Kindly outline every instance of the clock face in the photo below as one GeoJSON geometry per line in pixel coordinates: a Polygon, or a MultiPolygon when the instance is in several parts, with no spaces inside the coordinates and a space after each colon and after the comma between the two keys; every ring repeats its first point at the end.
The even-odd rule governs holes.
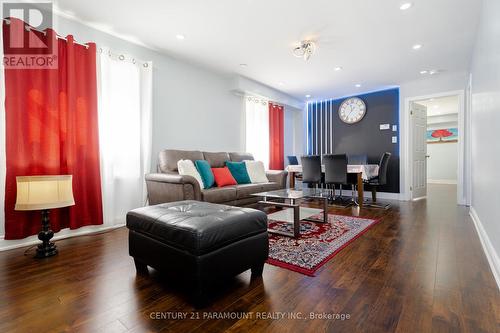
{"type": "Polygon", "coordinates": [[[360,98],[354,97],[346,100],[341,104],[338,111],[339,117],[342,121],[348,124],[353,124],[358,122],[362,120],[366,113],[366,106],[364,102],[360,98]]]}

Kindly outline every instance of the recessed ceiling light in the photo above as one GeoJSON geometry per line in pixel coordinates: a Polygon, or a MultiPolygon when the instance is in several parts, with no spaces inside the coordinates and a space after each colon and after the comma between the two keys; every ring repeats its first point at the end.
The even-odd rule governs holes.
{"type": "Polygon", "coordinates": [[[338,66],[333,69],[336,71],[341,71],[343,68],[340,66],[338,66]]]}
{"type": "Polygon", "coordinates": [[[415,50],[419,50],[418,49],[422,48],[422,45],[420,44],[416,44],[411,47],[415,50]]]}
{"type": "Polygon", "coordinates": [[[429,73],[431,75],[433,75],[439,73],[439,70],[430,70],[429,73]]]}
{"type": "Polygon", "coordinates": [[[412,7],[414,5],[410,2],[406,2],[408,3],[404,3],[400,5],[400,10],[406,10],[412,7]]]}
{"type": "Polygon", "coordinates": [[[185,36],[181,34],[177,34],[176,37],[178,40],[184,40],[185,38],[185,36]]]}
{"type": "Polygon", "coordinates": [[[361,86],[361,84],[355,84],[355,87],[360,88],[361,86]]]}
{"type": "Polygon", "coordinates": [[[312,95],[308,94],[304,96],[307,98],[310,98],[311,96],[312,95]]]}
{"type": "Polygon", "coordinates": [[[420,74],[426,74],[429,72],[427,70],[424,70],[420,71],[420,74]]]}
{"type": "Polygon", "coordinates": [[[247,67],[248,65],[245,63],[240,63],[239,66],[243,67],[247,67]]]}

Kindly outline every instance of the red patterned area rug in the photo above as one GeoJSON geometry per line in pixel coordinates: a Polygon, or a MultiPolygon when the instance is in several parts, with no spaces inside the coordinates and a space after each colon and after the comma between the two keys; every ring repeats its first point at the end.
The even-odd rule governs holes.
{"type": "MultiPolygon", "coordinates": [[[[271,233],[269,235],[269,257],[267,263],[301,273],[312,277],[316,271],[350,243],[360,236],[379,221],[372,219],[329,214],[328,219],[329,223],[318,223],[307,221],[301,221],[300,238],[296,239],[271,233]]],[[[270,229],[292,232],[292,225],[288,222],[272,220],[268,221],[270,229]]],[[[322,221],[323,215],[322,213],[309,218],[315,220],[322,221]]]]}

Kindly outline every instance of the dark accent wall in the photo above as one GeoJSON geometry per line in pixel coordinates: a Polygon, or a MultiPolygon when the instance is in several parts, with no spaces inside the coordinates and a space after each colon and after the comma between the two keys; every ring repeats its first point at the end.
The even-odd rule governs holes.
{"type": "Polygon", "coordinates": [[[367,109],[366,115],[359,123],[350,125],[341,121],[338,115],[338,109],[340,105],[346,98],[308,103],[307,111],[308,121],[307,127],[308,135],[308,143],[307,150],[309,154],[345,153],[350,154],[367,154],[369,164],[378,164],[380,158],[384,152],[392,153],[388,169],[388,184],[380,187],[379,191],[384,192],[399,193],[400,180],[399,133],[399,89],[392,89],[354,96],[360,98],[365,102],[367,109]],[[390,124],[390,130],[379,130],[380,124],[390,124]],[[392,143],[392,136],[398,137],[398,143],[392,143]],[[392,125],[397,125],[397,132],[392,132],[392,125]]]}

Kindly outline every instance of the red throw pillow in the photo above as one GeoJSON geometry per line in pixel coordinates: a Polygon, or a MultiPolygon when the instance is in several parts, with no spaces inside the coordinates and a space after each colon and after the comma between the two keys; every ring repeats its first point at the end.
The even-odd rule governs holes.
{"type": "Polygon", "coordinates": [[[217,187],[221,187],[231,185],[237,185],[237,183],[230,171],[227,167],[223,167],[221,168],[212,168],[212,172],[214,176],[217,187]]]}

